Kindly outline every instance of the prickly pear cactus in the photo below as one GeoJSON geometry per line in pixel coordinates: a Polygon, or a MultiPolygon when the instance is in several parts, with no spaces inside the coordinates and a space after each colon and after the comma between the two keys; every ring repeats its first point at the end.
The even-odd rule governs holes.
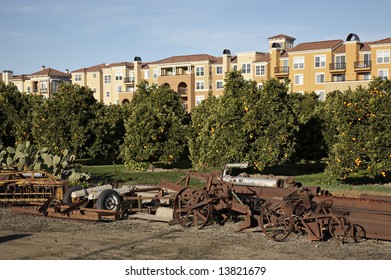
{"type": "Polygon", "coordinates": [[[19,171],[26,170],[44,170],[49,172],[59,178],[66,179],[71,182],[81,181],[85,181],[89,179],[90,175],[86,173],[81,173],[77,171],[73,164],[75,159],[75,155],[70,155],[68,150],[64,150],[62,154],[56,155],[51,154],[48,148],[46,147],[39,149],[28,141],[24,144],[20,143],[15,147],[10,147],[4,148],[0,141],[0,165],[4,167],[10,168],[10,167],[18,169],[19,171]]]}

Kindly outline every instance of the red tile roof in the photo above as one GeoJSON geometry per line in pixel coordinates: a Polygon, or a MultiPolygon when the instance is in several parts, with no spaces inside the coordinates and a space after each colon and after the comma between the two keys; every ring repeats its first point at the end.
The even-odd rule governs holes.
{"type": "Polygon", "coordinates": [[[257,57],[253,62],[253,63],[262,62],[268,62],[270,59],[270,54],[268,53],[264,53],[262,54],[257,56],[257,57]]]}
{"type": "Polygon", "coordinates": [[[203,61],[207,60],[208,61],[214,62],[218,59],[216,57],[206,54],[195,54],[193,55],[174,56],[164,59],[160,60],[150,63],[151,64],[162,64],[179,63],[183,63],[199,61],[203,61]]]}
{"type": "Polygon", "coordinates": [[[296,40],[296,38],[286,35],[282,34],[278,34],[280,35],[276,35],[268,38],[269,39],[281,39],[279,38],[291,40],[296,40]]]}
{"type": "Polygon", "coordinates": [[[103,63],[101,64],[95,65],[90,67],[78,69],[71,72],[73,73],[84,72],[97,72],[104,66],[106,65],[103,63]]]}
{"type": "Polygon", "coordinates": [[[29,77],[34,76],[56,76],[71,77],[71,75],[57,70],[52,68],[46,68],[34,73],[28,75],[29,77]]]}
{"type": "Polygon", "coordinates": [[[391,37],[390,37],[376,41],[372,42],[372,44],[382,44],[391,43],[391,37]]]}
{"type": "Polygon", "coordinates": [[[289,50],[289,52],[304,51],[310,50],[327,49],[334,49],[344,42],[343,41],[343,40],[338,39],[340,40],[334,40],[322,41],[312,42],[302,43],[289,50]]]}

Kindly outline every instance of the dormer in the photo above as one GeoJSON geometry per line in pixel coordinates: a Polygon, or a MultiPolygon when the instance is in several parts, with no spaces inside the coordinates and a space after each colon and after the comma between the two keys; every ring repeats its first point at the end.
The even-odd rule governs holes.
{"type": "Polygon", "coordinates": [[[269,40],[269,45],[270,49],[288,50],[292,48],[293,48],[294,42],[296,39],[292,37],[282,34],[281,34],[268,38],[269,40]]]}

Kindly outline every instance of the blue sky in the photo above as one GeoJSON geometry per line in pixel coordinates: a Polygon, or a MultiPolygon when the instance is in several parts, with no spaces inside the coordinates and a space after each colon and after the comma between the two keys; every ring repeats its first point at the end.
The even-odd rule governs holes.
{"type": "Polygon", "coordinates": [[[237,0],[233,1],[213,0],[149,0],[145,1],[123,0],[110,1],[94,0],[68,0],[64,1],[50,0],[0,1],[0,71],[13,70],[15,74],[28,74],[38,71],[42,65],[62,71],[66,69],[73,70],[101,63],[132,61],[135,56],[140,56],[144,62],[157,60],[176,55],[207,53],[219,57],[224,49],[230,49],[232,53],[250,51],[268,51],[268,37],[283,33],[296,38],[295,44],[306,42],[336,39],[345,39],[349,33],[356,33],[362,41],[371,41],[391,37],[391,1],[387,0],[374,1],[310,0],[237,0]]]}

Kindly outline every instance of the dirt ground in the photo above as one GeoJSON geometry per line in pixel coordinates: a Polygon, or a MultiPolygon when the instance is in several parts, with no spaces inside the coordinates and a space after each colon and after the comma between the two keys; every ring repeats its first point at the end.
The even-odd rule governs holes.
{"type": "Polygon", "coordinates": [[[293,235],[285,242],[278,243],[265,238],[261,232],[248,231],[244,232],[235,232],[240,224],[229,222],[223,226],[211,225],[201,230],[185,229],[178,224],[170,225],[166,223],[132,219],[110,222],[94,222],[78,221],[34,216],[12,213],[8,208],[0,208],[0,260],[18,260],[22,259],[45,260],[53,259],[66,260],[86,260],[91,259],[114,260],[130,260],[134,259],[157,260],[185,260],[196,259],[203,260],[207,259],[218,260],[226,259],[239,260],[259,259],[280,260],[294,259],[301,260],[306,259],[367,260],[376,259],[391,260],[391,242],[372,240],[363,240],[357,243],[340,244],[332,240],[320,242],[309,242],[305,236],[293,235]]]}

